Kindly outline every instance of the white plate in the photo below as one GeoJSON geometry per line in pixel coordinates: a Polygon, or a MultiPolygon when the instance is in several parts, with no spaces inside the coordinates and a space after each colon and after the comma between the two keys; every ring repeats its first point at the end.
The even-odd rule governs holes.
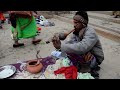
{"type": "Polygon", "coordinates": [[[0,79],[8,78],[9,77],[15,73],[16,72],[16,68],[15,67],[11,65],[6,65],[8,66],[4,66],[0,67],[0,79]]]}

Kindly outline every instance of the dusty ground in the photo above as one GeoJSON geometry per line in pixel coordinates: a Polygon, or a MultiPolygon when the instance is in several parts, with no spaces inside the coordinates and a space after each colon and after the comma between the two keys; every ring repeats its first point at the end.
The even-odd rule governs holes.
{"type": "MultiPolygon", "coordinates": [[[[44,41],[45,41],[49,38],[55,33],[58,32],[65,31],[73,29],[73,28],[72,24],[67,23],[60,21],[56,19],[52,19],[48,20],[55,23],[55,26],[49,27],[42,27],[41,26],[42,30],[40,34],[37,38],[39,38],[43,39],[43,41],[39,44],[35,46],[31,44],[32,39],[24,39],[19,41],[25,43],[25,47],[15,48],[12,47],[13,43],[13,39],[12,41],[11,36],[10,25],[6,24],[4,24],[4,30],[1,30],[0,28],[0,66],[10,64],[15,63],[19,61],[23,61],[35,59],[36,57],[36,51],[39,50],[40,50],[39,56],[43,57],[50,56],[51,52],[55,49],[54,48],[52,44],[53,43],[48,44],[44,44],[44,41]]],[[[100,76],[101,79],[120,79],[120,43],[115,42],[105,38],[101,36],[99,36],[100,39],[102,44],[105,56],[105,59],[101,65],[100,76]]],[[[69,37],[68,38],[69,40],[69,37]]]]}

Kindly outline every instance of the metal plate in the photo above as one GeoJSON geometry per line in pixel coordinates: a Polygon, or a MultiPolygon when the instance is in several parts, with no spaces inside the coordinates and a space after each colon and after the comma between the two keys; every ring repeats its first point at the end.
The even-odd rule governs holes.
{"type": "Polygon", "coordinates": [[[0,79],[8,78],[9,77],[13,75],[16,71],[16,70],[15,66],[9,65],[4,66],[0,67],[0,79]]]}

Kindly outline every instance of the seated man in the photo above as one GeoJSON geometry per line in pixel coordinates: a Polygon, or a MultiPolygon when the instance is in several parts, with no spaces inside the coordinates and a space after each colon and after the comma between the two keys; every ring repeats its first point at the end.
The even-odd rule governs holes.
{"type": "Polygon", "coordinates": [[[86,12],[84,11],[78,11],[73,18],[74,26],[73,36],[71,37],[70,41],[65,42],[61,42],[60,40],[60,36],[59,38],[54,38],[60,35],[55,35],[52,40],[54,47],[57,49],[67,53],[70,59],[73,63],[73,65],[77,66],[77,63],[83,64],[88,63],[90,65],[91,71],[91,75],[94,76],[98,76],[99,78],[99,74],[95,71],[98,71],[96,70],[101,68],[97,65],[100,65],[104,59],[104,55],[100,41],[94,29],[89,26],[88,25],[88,16],[86,12]]]}

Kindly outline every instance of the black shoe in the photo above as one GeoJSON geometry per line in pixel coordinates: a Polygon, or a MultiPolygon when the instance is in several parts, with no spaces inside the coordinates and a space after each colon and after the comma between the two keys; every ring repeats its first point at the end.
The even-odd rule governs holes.
{"type": "Polygon", "coordinates": [[[95,68],[95,71],[99,71],[101,69],[100,66],[97,65],[95,68]]]}
{"type": "Polygon", "coordinates": [[[15,48],[20,47],[25,45],[22,43],[18,43],[20,44],[13,44],[14,49],[15,48]]]}
{"type": "Polygon", "coordinates": [[[40,44],[38,43],[42,40],[41,39],[37,39],[39,40],[32,41],[32,44],[37,45],[35,44],[40,44]]]}

